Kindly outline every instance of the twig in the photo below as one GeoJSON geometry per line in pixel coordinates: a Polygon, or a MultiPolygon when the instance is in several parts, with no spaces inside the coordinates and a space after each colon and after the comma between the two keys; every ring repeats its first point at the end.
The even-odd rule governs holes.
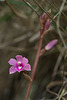
{"type": "MultiPolygon", "coordinates": [[[[49,0],[45,0],[58,12],[58,7],[56,7],[56,3],[54,7],[51,2],[49,0]]],[[[67,16],[63,13],[65,12],[61,12],[62,15],[67,18],[67,16]]],[[[51,1],[54,3],[55,3],[53,0],[51,1]]]]}
{"type": "Polygon", "coordinates": [[[62,100],[61,99],[65,91],[65,89],[63,89],[58,99],[58,100],[62,100]]]}
{"type": "Polygon", "coordinates": [[[15,15],[21,18],[27,19],[26,18],[28,17],[24,15],[23,15],[16,10],[11,4],[6,1],[8,0],[6,0],[4,1],[7,6],[12,10],[15,15]]]}
{"type": "MultiPolygon", "coordinates": [[[[39,7],[40,8],[47,14],[49,18],[51,18],[52,21],[56,23],[56,22],[48,12],[46,12],[36,0],[33,0],[39,7]]],[[[67,33],[63,28],[64,27],[59,26],[60,29],[66,33],[67,33]]]]}
{"type": "MultiPolygon", "coordinates": [[[[65,51],[63,48],[59,55],[56,63],[54,69],[52,76],[54,78],[57,72],[57,70],[61,61],[65,51]]],[[[60,49],[61,49],[61,48],[60,47],[60,49]]]]}
{"type": "MultiPolygon", "coordinates": [[[[63,37],[59,28],[60,22],[59,21],[60,21],[61,12],[62,12],[63,8],[66,1],[66,0],[63,0],[61,7],[60,6],[59,15],[57,19],[57,30],[65,49],[64,51],[66,50],[67,47],[64,40],[63,37]]],[[[63,69],[63,82],[64,82],[64,70],[65,70],[65,65],[64,65],[64,69],[63,69]]],[[[60,100],[60,97],[59,100],[60,100]]],[[[64,53],[65,53],[65,52],[64,53]]],[[[64,59],[65,60],[65,59],[64,59]]]]}
{"type": "Polygon", "coordinates": [[[62,10],[63,10],[64,5],[66,1],[67,0],[63,0],[63,2],[61,6],[59,11],[59,15],[57,19],[57,30],[60,37],[64,46],[65,49],[66,47],[66,45],[62,35],[61,36],[61,32],[59,28],[60,25],[59,22],[62,10]]]}
{"type": "MultiPolygon", "coordinates": [[[[50,83],[49,83],[46,89],[48,92],[57,96],[55,100],[59,98],[60,97],[64,99],[62,100],[65,100],[65,98],[54,92],[50,90],[50,88],[56,85],[58,85],[62,84],[62,81],[55,81],[50,83]]],[[[54,100],[54,99],[53,98],[53,100],[54,100]]]]}
{"type": "Polygon", "coordinates": [[[25,0],[22,0],[35,12],[39,17],[41,15],[34,9],[30,3],[25,0]]]}
{"type": "Polygon", "coordinates": [[[53,18],[54,19],[59,15],[59,11],[53,18]]]}
{"type": "Polygon", "coordinates": [[[52,17],[48,12],[43,9],[39,3],[35,0],[33,0],[39,7],[40,8],[47,14],[49,18],[50,18],[54,21],[52,18],[52,17]]]}
{"type": "MultiPolygon", "coordinates": [[[[59,10],[59,7],[57,5],[54,1],[55,0],[52,0],[53,3],[56,9],[59,10]]],[[[66,17],[67,18],[67,16],[64,12],[60,12],[66,17]]],[[[67,19],[66,19],[66,20],[67,20],[67,19]]]]}

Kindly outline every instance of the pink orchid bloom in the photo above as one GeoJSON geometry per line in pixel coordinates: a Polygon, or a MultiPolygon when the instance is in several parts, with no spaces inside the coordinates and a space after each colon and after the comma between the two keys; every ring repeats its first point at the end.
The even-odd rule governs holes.
{"type": "Polygon", "coordinates": [[[45,50],[49,50],[55,46],[58,41],[57,39],[51,41],[45,46],[45,50]]]}
{"type": "Polygon", "coordinates": [[[11,58],[8,62],[11,66],[12,65],[9,70],[9,74],[12,74],[16,72],[16,71],[20,72],[26,70],[26,71],[30,71],[31,69],[30,63],[29,65],[28,63],[28,59],[24,57],[20,56],[22,55],[18,55],[17,54],[16,59],[11,58]]]}

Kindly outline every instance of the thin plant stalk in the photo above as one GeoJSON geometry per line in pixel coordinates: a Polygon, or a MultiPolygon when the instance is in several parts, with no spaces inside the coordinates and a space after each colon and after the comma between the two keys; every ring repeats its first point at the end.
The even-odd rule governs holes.
{"type": "Polygon", "coordinates": [[[23,100],[28,100],[30,93],[33,81],[35,73],[37,66],[39,58],[42,45],[43,38],[41,38],[42,30],[40,33],[40,37],[39,44],[37,52],[34,63],[33,68],[31,74],[31,76],[32,82],[29,82],[28,87],[26,92],[25,99],[23,100]]]}

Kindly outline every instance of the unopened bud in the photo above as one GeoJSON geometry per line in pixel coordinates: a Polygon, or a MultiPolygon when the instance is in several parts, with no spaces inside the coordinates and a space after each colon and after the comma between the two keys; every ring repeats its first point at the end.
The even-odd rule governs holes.
{"type": "Polygon", "coordinates": [[[45,21],[44,29],[45,31],[49,29],[50,25],[50,20],[48,18],[46,22],[45,21]]]}
{"type": "Polygon", "coordinates": [[[44,26],[47,19],[47,17],[46,13],[45,13],[41,15],[40,21],[41,29],[44,29],[44,26]]]}
{"type": "Polygon", "coordinates": [[[51,49],[57,44],[58,40],[56,39],[51,41],[45,46],[45,50],[50,50],[51,49]]]}
{"type": "Polygon", "coordinates": [[[45,14],[46,16],[45,12],[43,15],[42,13],[41,20],[43,20],[45,19],[45,14]]]}

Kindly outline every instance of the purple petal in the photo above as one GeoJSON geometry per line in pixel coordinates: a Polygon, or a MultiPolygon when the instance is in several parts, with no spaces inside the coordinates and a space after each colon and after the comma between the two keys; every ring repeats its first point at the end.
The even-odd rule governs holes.
{"type": "Polygon", "coordinates": [[[16,61],[17,62],[15,59],[12,58],[7,62],[11,65],[16,65],[16,61]]]}
{"type": "Polygon", "coordinates": [[[15,66],[11,66],[13,67],[10,67],[9,72],[9,74],[12,74],[16,72],[16,70],[15,66]]]}
{"type": "Polygon", "coordinates": [[[28,59],[24,57],[22,63],[23,61],[24,66],[25,65],[28,63],[28,59]]]}
{"type": "Polygon", "coordinates": [[[23,59],[24,58],[20,55],[17,55],[16,57],[17,61],[22,61],[23,59]]]}
{"type": "Polygon", "coordinates": [[[54,44],[55,46],[58,41],[57,39],[55,40],[50,41],[45,47],[45,50],[48,50],[54,47],[54,44]]]}
{"type": "Polygon", "coordinates": [[[30,64],[26,64],[26,67],[25,65],[24,70],[30,71],[31,69],[31,68],[30,64]]]}

